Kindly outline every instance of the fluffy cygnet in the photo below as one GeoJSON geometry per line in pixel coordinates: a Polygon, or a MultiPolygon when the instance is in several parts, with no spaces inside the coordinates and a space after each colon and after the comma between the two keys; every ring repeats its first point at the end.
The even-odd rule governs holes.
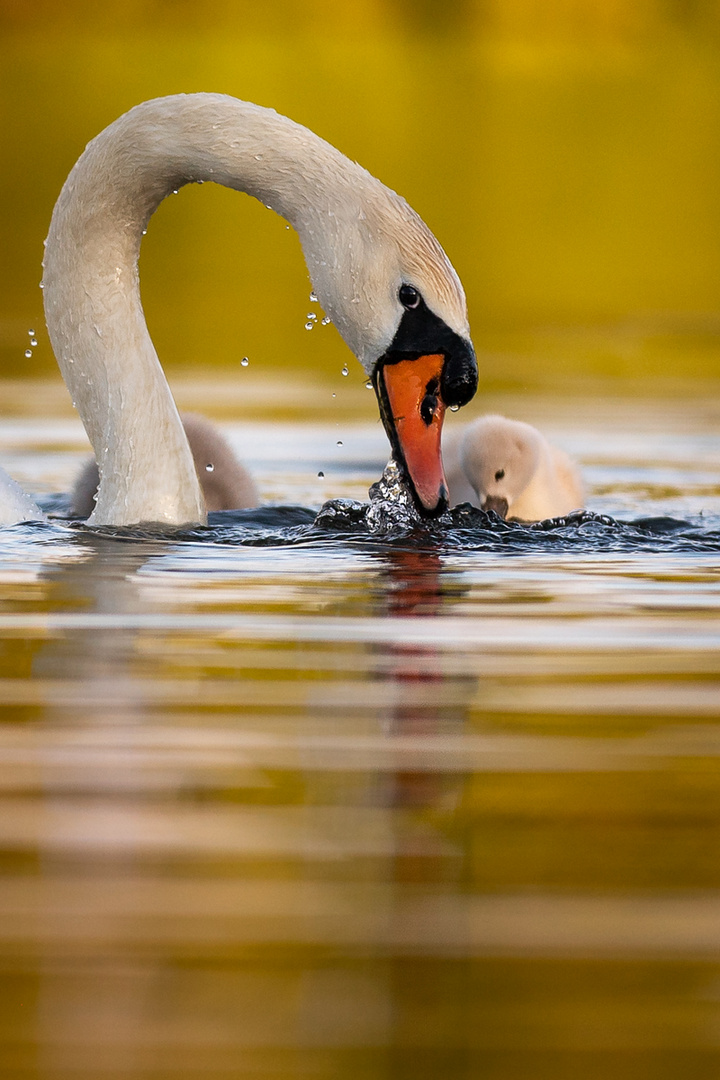
{"type": "Polygon", "coordinates": [[[562,516],[583,506],[584,496],[583,485],[579,469],[563,451],[549,444],[542,434],[530,425],[497,415],[488,415],[478,419],[447,441],[442,450],[451,506],[468,501],[486,510],[494,510],[503,518],[509,517],[526,521],[535,521],[562,516]]]}
{"type": "MultiPolygon", "coordinates": [[[[224,436],[204,417],[191,413],[182,413],[181,418],[190,447],[208,511],[245,508],[257,506],[259,501],[258,493],[254,480],[237,458],[224,436]]],[[[99,479],[98,467],[94,459],[90,459],[83,467],[77,478],[72,491],[72,504],[73,512],[83,517],[89,517],[94,508],[99,479]]]]}

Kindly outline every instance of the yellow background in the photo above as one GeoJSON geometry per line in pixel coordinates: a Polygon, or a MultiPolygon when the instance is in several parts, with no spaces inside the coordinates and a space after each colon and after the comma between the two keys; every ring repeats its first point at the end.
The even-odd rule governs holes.
{"type": "MultiPolygon", "coordinates": [[[[671,389],[720,376],[720,4],[715,0],[359,0],[351,3],[229,0],[201,3],[178,0],[43,0],[0,0],[1,263],[0,268],[0,362],[5,376],[54,374],[52,352],[43,334],[30,362],[24,358],[28,328],[41,329],[40,267],[43,241],[55,197],[84,144],[123,111],[149,96],[212,89],[272,106],[314,129],[404,195],[434,230],[464,280],[484,387],[564,390],[610,384],[620,390],[671,389]]],[[[256,376],[286,367],[335,376],[349,356],[333,327],[304,331],[309,285],[297,240],[282,221],[250,199],[205,184],[167,200],[153,220],[140,257],[144,304],[161,359],[168,370],[234,370],[246,354],[256,376]]]]}

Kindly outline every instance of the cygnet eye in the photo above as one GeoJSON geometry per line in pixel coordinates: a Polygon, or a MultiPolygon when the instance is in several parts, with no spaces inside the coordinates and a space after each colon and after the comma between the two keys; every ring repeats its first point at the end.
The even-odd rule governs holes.
{"type": "Polygon", "coordinates": [[[400,303],[407,309],[413,309],[419,306],[421,297],[419,292],[412,285],[404,284],[399,288],[398,296],[400,303]]]}
{"type": "Polygon", "coordinates": [[[505,475],[505,469],[501,469],[495,472],[495,481],[499,481],[503,479],[505,475]]]}

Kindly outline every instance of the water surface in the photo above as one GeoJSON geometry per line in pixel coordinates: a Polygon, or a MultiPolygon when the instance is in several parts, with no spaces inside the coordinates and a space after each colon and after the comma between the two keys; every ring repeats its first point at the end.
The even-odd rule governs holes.
{"type": "MultiPolygon", "coordinates": [[[[314,518],[329,498],[365,502],[387,452],[379,425],[348,423],[225,426],[256,473],[271,510],[214,516],[210,528],[172,537],[90,529],[60,520],[5,529],[0,535],[0,1028],[7,1075],[27,1077],[490,1077],[716,1077],[720,1066],[720,692],[720,438],[711,403],[556,403],[527,399],[522,417],[536,422],[583,461],[593,514],[530,530],[463,512],[434,528],[370,532],[352,501],[314,518]]],[[[0,425],[0,453],[9,471],[55,506],[85,451],[76,421],[22,418],[0,425]]]]}

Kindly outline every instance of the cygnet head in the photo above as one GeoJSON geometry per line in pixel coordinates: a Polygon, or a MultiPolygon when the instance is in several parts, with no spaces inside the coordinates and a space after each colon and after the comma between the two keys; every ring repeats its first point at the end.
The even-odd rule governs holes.
{"type": "Polygon", "coordinates": [[[486,511],[493,510],[505,519],[515,502],[531,481],[539,465],[541,448],[541,435],[529,425],[519,421],[513,421],[498,415],[487,415],[469,425],[463,437],[461,448],[461,459],[464,472],[476,492],[481,508],[486,511]]]}

